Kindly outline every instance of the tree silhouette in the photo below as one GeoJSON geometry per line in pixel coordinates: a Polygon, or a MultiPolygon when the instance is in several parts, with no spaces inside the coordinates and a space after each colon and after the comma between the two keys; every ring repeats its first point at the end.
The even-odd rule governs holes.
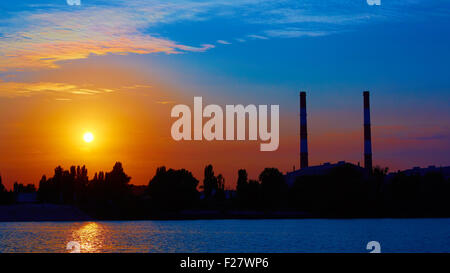
{"type": "Polygon", "coordinates": [[[217,183],[217,191],[214,196],[216,202],[220,203],[220,205],[223,205],[224,200],[226,199],[225,194],[225,179],[222,174],[220,174],[216,177],[217,183]]]}
{"type": "Polygon", "coordinates": [[[279,170],[275,168],[265,168],[258,177],[261,183],[262,197],[264,206],[270,208],[275,208],[280,206],[284,204],[285,195],[287,191],[287,184],[285,183],[283,174],[279,170]]]}
{"type": "Polygon", "coordinates": [[[53,177],[48,179],[44,174],[39,182],[38,199],[44,202],[61,203],[75,203],[86,198],[86,193],[88,181],[87,170],[85,166],[81,167],[70,166],[69,170],[65,170],[60,166],[55,168],[53,177]]]}
{"type": "Polygon", "coordinates": [[[213,167],[212,165],[207,165],[204,170],[204,175],[203,186],[205,198],[208,199],[214,196],[216,193],[218,189],[218,184],[217,179],[214,174],[213,167]]]}
{"type": "Polygon", "coordinates": [[[29,184],[25,185],[17,182],[15,182],[13,186],[13,189],[14,193],[31,193],[36,192],[36,189],[34,184],[29,184]]]}
{"type": "Polygon", "coordinates": [[[9,199],[8,193],[2,182],[2,178],[0,175],[0,204],[4,204],[9,203],[10,200],[9,199]]]}
{"type": "MultiPolygon", "coordinates": [[[[66,171],[60,166],[55,168],[53,176],[48,178],[44,174],[39,183],[38,197],[40,201],[77,205],[98,219],[141,219],[159,213],[170,213],[188,208],[211,209],[222,211],[239,208],[244,209],[262,209],[269,210],[292,209],[311,213],[316,216],[331,217],[354,217],[391,216],[395,217],[430,216],[440,217],[449,215],[450,207],[450,181],[440,169],[425,174],[406,172],[400,172],[387,175],[388,168],[375,167],[371,174],[354,164],[341,164],[319,175],[299,176],[289,189],[282,174],[277,168],[266,168],[259,174],[259,180],[249,180],[246,169],[239,169],[236,187],[237,199],[225,200],[225,178],[220,174],[215,176],[212,165],[206,165],[204,172],[203,186],[205,199],[201,200],[197,188],[199,181],[186,169],[175,170],[162,167],[158,168],[154,176],[149,182],[146,190],[129,184],[131,179],[124,171],[121,163],[117,162],[110,172],[95,173],[92,179],[88,179],[88,172],[85,166],[72,166],[66,171]]],[[[13,203],[14,191],[9,193],[5,190],[0,176],[0,204],[13,203]]],[[[34,186],[14,183],[15,192],[34,192],[34,186]]]]}
{"type": "Polygon", "coordinates": [[[216,179],[217,179],[217,189],[222,191],[224,191],[225,187],[225,179],[222,174],[219,174],[216,179]]]}
{"type": "Polygon", "coordinates": [[[122,202],[129,198],[130,193],[130,189],[131,189],[129,184],[131,177],[126,175],[120,162],[116,162],[111,172],[106,172],[104,180],[104,185],[105,185],[104,189],[108,202],[117,204],[122,202]]]}
{"type": "Polygon", "coordinates": [[[261,207],[261,187],[260,183],[256,180],[249,180],[247,192],[247,201],[246,203],[248,207],[253,208],[257,208],[261,207]]]}
{"type": "Polygon", "coordinates": [[[2,178],[0,174],[0,193],[2,193],[6,192],[6,188],[4,186],[2,182],[2,178]]]}
{"type": "Polygon", "coordinates": [[[194,206],[198,200],[199,194],[197,190],[198,180],[193,177],[192,173],[184,169],[178,170],[171,169],[167,170],[164,166],[158,168],[154,177],[150,181],[148,185],[148,190],[153,206],[158,209],[167,210],[178,210],[194,206]]]}
{"type": "Polygon", "coordinates": [[[237,195],[237,201],[239,206],[245,208],[254,208],[259,205],[260,187],[259,182],[255,180],[248,181],[248,172],[244,169],[239,169],[238,172],[238,177],[236,189],[237,195]]]}
{"type": "Polygon", "coordinates": [[[243,200],[245,200],[247,197],[248,185],[248,175],[246,170],[245,169],[241,169],[239,170],[238,171],[238,178],[236,186],[237,195],[238,199],[243,200]]]}

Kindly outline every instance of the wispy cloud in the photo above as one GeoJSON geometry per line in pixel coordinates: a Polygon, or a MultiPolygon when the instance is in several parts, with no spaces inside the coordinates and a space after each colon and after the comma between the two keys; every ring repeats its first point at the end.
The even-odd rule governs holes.
{"type": "Polygon", "coordinates": [[[450,135],[446,133],[439,133],[430,135],[422,136],[413,137],[413,139],[426,141],[430,140],[446,140],[450,139],[450,135]]]}
{"type": "Polygon", "coordinates": [[[316,31],[304,30],[296,28],[288,28],[286,29],[279,29],[267,30],[266,29],[265,34],[270,37],[289,38],[294,38],[306,36],[313,37],[323,36],[328,35],[332,33],[332,31],[316,31]]]}
{"type": "Polygon", "coordinates": [[[254,22],[266,24],[296,24],[300,23],[333,24],[337,24],[360,23],[369,20],[383,17],[383,15],[378,13],[373,13],[368,10],[357,9],[354,7],[345,4],[346,1],[342,1],[341,5],[334,5],[330,2],[328,6],[324,7],[319,3],[315,2],[314,5],[310,5],[308,9],[306,5],[302,8],[283,8],[267,11],[266,17],[261,19],[259,18],[253,20],[254,22]],[[346,6],[346,10],[342,8],[346,6]]]}
{"type": "Polygon", "coordinates": [[[121,89],[148,89],[152,87],[151,85],[135,84],[134,85],[126,86],[121,87],[121,89]]]}
{"type": "MultiPolygon", "coordinates": [[[[159,53],[174,54],[185,52],[202,52],[215,47],[211,44],[204,44],[197,46],[184,45],[165,38],[147,34],[144,30],[154,24],[164,22],[169,22],[167,7],[156,7],[152,8],[144,6],[133,10],[126,6],[116,7],[93,7],[89,6],[85,8],[77,8],[72,11],[55,9],[44,12],[40,9],[34,12],[22,12],[6,21],[6,26],[0,28],[0,32],[3,37],[0,41],[0,70],[29,69],[46,67],[51,68],[57,67],[59,62],[86,58],[91,55],[122,54],[134,53],[139,54],[159,53]]],[[[188,13],[184,13],[178,20],[192,18],[188,13]]]]}
{"type": "Polygon", "coordinates": [[[157,104],[163,104],[164,105],[169,104],[173,104],[176,102],[174,101],[156,101],[157,104]]]}
{"type": "Polygon", "coordinates": [[[223,40],[217,40],[217,43],[226,45],[230,45],[231,43],[227,41],[223,40]]]}
{"type": "Polygon", "coordinates": [[[268,38],[264,36],[260,35],[251,34],[246,36],[249,38],[263,40],[267,40],[268,38]]]}
{"type": "Polygon", "coordinates": [[[442,125],[437,126],[435,125],[429,126],[413,127],[402,125],[392,125],[390,126],[374,126],[374,129],[379,133],[378,137],[384,140],[388,140],[416,142],[439,141],[444,141],[449,139],[450,135],[450,127],[445,125],[441,126],[442,125]]]}
{"type": "Polygon", "coordinates": [[[28,97],[33,95],[42,94],[54,94],[91,95],[114,92],[114,90],[106,88],[94,88],[90,86],[85,86],[72,84],[51,82],[36,82],[32,83],[18,82],[6,82],[0,81],[0,97],[14,97],[23,96],[28,97]]]}

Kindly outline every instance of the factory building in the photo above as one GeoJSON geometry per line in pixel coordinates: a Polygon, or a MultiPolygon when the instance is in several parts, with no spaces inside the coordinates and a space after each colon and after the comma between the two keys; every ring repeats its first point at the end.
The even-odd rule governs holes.
{"type": "Polygon", "coordinates": [[[309,166],[308,151],[307,115],[306,100],[306,92],[301,90],[300,95],[300,169],[289,172],[285,175],[285,179],[288,185],[291,186],[299,176],[325,175],[333,168],[347,164],[352,165],[369,175],[372,171],[372,152],[371,133],[370,110],[370,95],[369,91],[363,91],[364,121],[364,168],[344,161],[340,161],[334,164],[328,163],[316,166],[309,166]]]}

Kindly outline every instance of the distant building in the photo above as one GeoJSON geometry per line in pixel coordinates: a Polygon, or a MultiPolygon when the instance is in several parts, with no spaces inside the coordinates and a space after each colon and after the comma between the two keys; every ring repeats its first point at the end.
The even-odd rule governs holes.
{"type": "Polygon", "coordinates": [[[442,173],[445,179],[450,179],[450,166],[443,167],[429,166],[426,168],[414,167],[414,168],[396,172],[397,173],[391,173],[388,175],[388,179],[399,173],[401,173],[407,175],[407,176],[418,175],[422,176],[428,173],[434,173],[432,172],[442,173]]]}
{"type": "Polygon", "coordinates": [[[224,192],[226,200],[227,199],[232,199],[236,198],[237,195],[235,190],[225,190],[224,192]]]}
{"type": "Polygon", "coordinates": [[[16,203],[35,203],[38,201],[37,198],[37,193],[35,192],[28,193],[20,192],[18,193],[16,193],[16,203]]]}
{"type": "Polygon", "coordinates": [[[15,198],[15,202],[18,203],[36,203],[38,200],[37,196],[37,192],[34,184],[31,184],[25,185],[15,182],[13,188],[13,190],[15,198]]]}
{"type": "Polygon", "coordinates": [[[357,165],[343,161],[340,161],[334,164],[328,163],[328,162],[321,165],[302,168],[291,172],[287,172],[285,176],[285,180],[288,186],[291,187],[294,183],[297,178],[297,177],[306,176],[319,176],[328,174],[333,168],[345,165],[347,164],[359,169],[361,172],[365,172],[365,169],[357,165]]]}

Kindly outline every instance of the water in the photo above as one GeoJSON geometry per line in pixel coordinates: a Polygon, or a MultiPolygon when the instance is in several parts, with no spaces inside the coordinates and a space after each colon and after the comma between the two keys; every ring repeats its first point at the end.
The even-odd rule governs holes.
{"type": "Polygon", "coordinates": [[[316,219],[300,219],[296,220],[204,220],[182,221],[115,221],[81,222],[10,222],[0,223],[0,252],[68,252],[65,247],[70,240],[80,242],[81,252],[148,252],[152,253],[167,252],[368,252],[365,247],[369,241],[378,241],[381,245],[381,252],[450,252],[450,219],[366,219],[344,220],[316,219]]]}

